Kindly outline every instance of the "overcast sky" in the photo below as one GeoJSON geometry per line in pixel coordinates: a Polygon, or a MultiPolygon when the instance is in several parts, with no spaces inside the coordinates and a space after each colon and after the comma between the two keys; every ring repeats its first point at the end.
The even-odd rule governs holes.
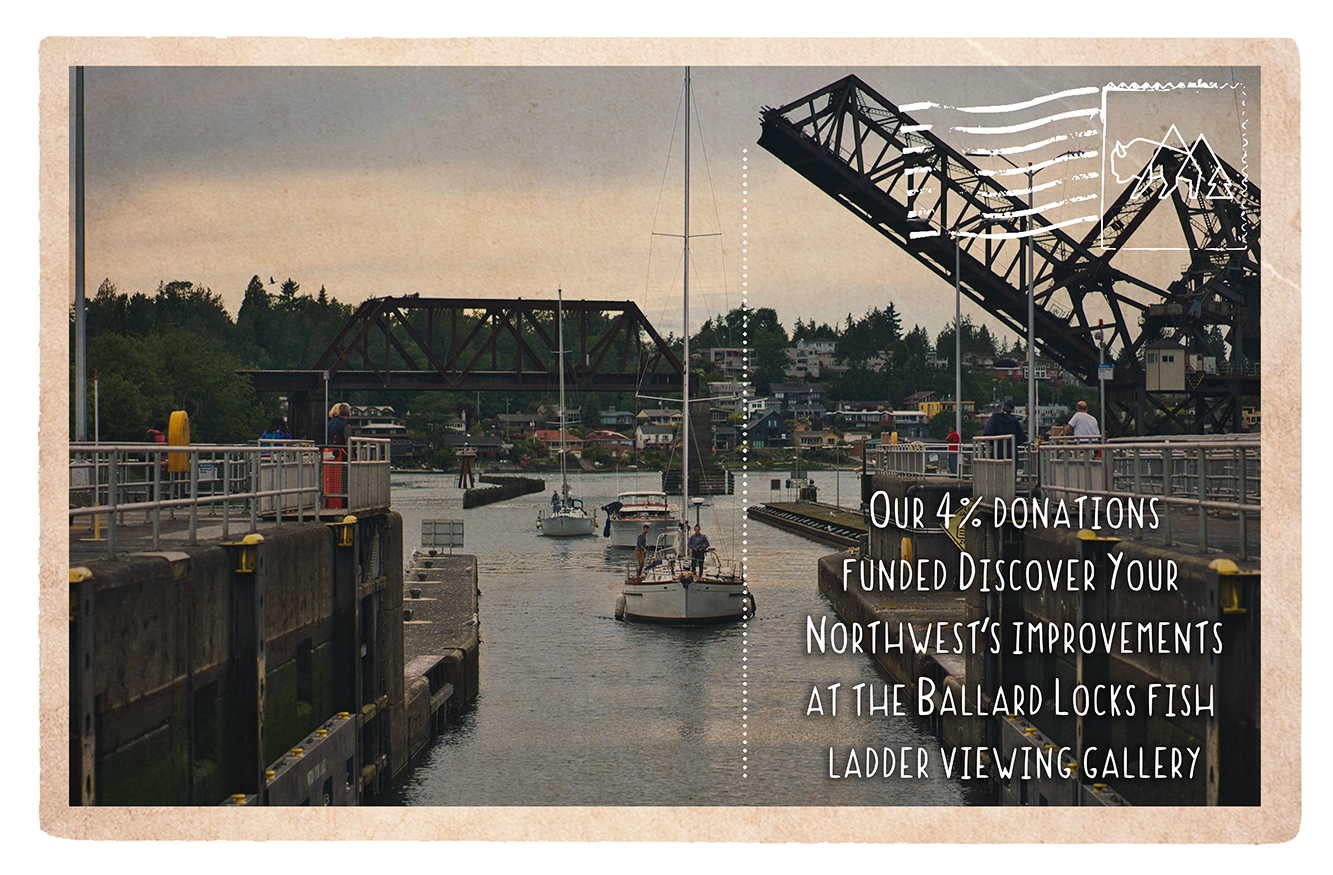
{"type": "MultiPolygon", "coordinates": [[[[90,67],[86,72],[87,272],[90,296],[104,277],[124,292],[152,292],[161,281],[189,280],[219,292],[234,316],[250,277],[297,280],[303,292],[326,291],[346,304],[381,295],[554,298],[559,287],[567,298],[635,300],[661,330],[680,333],[680,250],[681,225],[682,67],[196,67],[192,68],[90,67]]],[[[1048,220],[1074,222],[1069,233],[1080,236],[1120,189],[1104,160],[1103,136],[1160,139],[1174,123],[1187,141],[1204,132],[1224,159],[1258,179],[1259,85],[1254,68],[936,68],[695,67],[692,72],[697,110],[693,155],[692,234],[721,234],[695,241],[690,322],[741,304],[773,307],[789,328],[798,317],[836,323],[893,300],[906,322],[936,330],[954,314],[952,289],[758,145],[760,107],[783,105],[852,73],[961,150],[1050,143],[1012,156],[1020,165],[1076,148],[1096,154],[1043,172],[1038,182],[1064,177],[1060,193],[1035,196],[1048,220]],[[1109,96],[1103,122],[1101,85],[1123,81],[1218,82],[1241,88],[1109,96]],[[1030,130],[1009,131],[1016,112],[1026,120],[1065,116],[1030,130]],[[1026,110],[1012,106],[1062,94],[1026,110]],[[974,110],[1009,106],[999,116],[974,110]]],[[[1177,253],[1144,267],[1163,285],[1176,276],[1185,259],[1177,253]]],[[[1141,143],[1128,161],[1138,169],[1150,154],[1141,143]]],[[[977,158],[978,165],[1005,172],[1003,160],[977,158]]]]}

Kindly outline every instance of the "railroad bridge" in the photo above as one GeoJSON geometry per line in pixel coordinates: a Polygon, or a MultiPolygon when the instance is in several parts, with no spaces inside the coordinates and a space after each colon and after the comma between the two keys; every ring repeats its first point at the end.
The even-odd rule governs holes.
{"type": "Polygon", "coordinates": [[[362,303],[309,370],[246,370],[257,391],[285,392],[289,404],[292,433],[299,438],[320,439],[329,399],[342,393],[365,390],[542,392],[555,387],[559,342],[556,327],[558,306],[564,308],[566,384],[574,391],[662,393],[681,390],[684,370],[678,356],[632,301],[538,300],[518,298],[440,298],[403,296],[371,298],[362,303]]]}

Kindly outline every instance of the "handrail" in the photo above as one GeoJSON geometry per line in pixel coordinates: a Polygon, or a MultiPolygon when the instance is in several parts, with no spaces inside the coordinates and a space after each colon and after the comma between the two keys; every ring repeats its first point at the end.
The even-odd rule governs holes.
{"type": "Polygon", "coordinates": [[[1172,510],[1190,510],[1197,518],[1199,552],[1207,552],[1216,540],[1210,537],[1209,518],[1218,513],[1236,514],[1239,558],[1249,559],[1249,518],[1258,519],[1261,513],[1261,443],[1253,435],[1229,435],[1210,438],[1152,439],[1119,439],[1115,441],[1059,440],[1043,444],[1039,451],[1041,492],[1057,497],[1069,494],[1108,498],[1149,497],[1160,501],[1164,508],[1162,534],[1168,546],[1176,542],[1172,529],[1172,510]]]}
{"type": "Polygon", "coordinates": [[[965,443],[953,450],[947,441],[907,441],[901,443],[884,445],[867,449],[873,460],[873,468],[878,473],[890,473],[908,476],[939,476],[965,478],[970,474],[972,451],[965,443]],[[957,454],[956,468],[951,457],[957,454]]]}
{"type": "Polygon", "coordinates": [[[69,521],[92,517],[94,528],[106,527],[106,554],[112,559],[118,551],[117,538],[128,514],[142,512],[152,527],[150,541],[154,551],[160,548],[164,510],[172,520],[178,511],[188,511],[189,544],[197,544],[201,509],[220,518],[222,538],[231,537],[233,524],[239,522],[249,532],[257,531],[261,519],[304,521],[336,509],[340,513],[389,505],[389,439],[352,437],[337,459],[328,449],[306,441],[258,441],[254,444],[173,446],[159,443],[70,443],[69,521]]]}

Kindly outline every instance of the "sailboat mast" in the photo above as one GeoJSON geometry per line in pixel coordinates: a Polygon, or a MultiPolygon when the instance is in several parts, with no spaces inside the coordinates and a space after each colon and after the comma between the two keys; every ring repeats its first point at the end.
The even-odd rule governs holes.
{"type": "Polygon", "coordinates": [[[683,520],[687,534],[689,532],[688,517],[689,501],[690,419],[690,346],[689,323],[689,244],[690,236],[689,223],[690,201],[690,132],[691,98],[690,68],[686,66],[685,79],[685,128],[684,212],[683,245],[684,249],[683,318],[684,331],[683,354],[683,371],[682,470],[683,520]]]}
{"type": "Polygon", "coordinates": [[[562,503],[568,499],[568,488],[566,468],[567,462],[566,427],[565,396],[564,352],[563,347],[563,322],[562,289],[558,289],[557,330],[559,393],[560,451],[560,459],[562,483],[561,492],[562,503]]]}

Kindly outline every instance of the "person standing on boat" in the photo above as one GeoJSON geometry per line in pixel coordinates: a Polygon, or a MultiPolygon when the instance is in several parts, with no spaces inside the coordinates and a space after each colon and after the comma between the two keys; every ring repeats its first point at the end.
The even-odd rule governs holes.
{"type": "Polygon", "coordinates": [[[688,539],[687,546],[691,559],[691,572],[698,576],[702,576],[704,568],[705,553],[715,551],[710,546],[708,538],[701,531],[701,526],[695,525],[693,535],[688,539]]]}
{"type": "Polygon", "coordinates": [[[637,569],[636,576],[641,578],[643,572],[647,551],[647,542],[650,526],[645,524],[637,537],[635,549],[637,564],[637,569]]]}
{"type": "Polygon", "coordinates": [[[959,432],[955,429],[951,429],[950,433],[946,439],[948,444],[949,454],[950,474],[956,474],[958,470],[959,454],[961,439],[959,432]]]}

